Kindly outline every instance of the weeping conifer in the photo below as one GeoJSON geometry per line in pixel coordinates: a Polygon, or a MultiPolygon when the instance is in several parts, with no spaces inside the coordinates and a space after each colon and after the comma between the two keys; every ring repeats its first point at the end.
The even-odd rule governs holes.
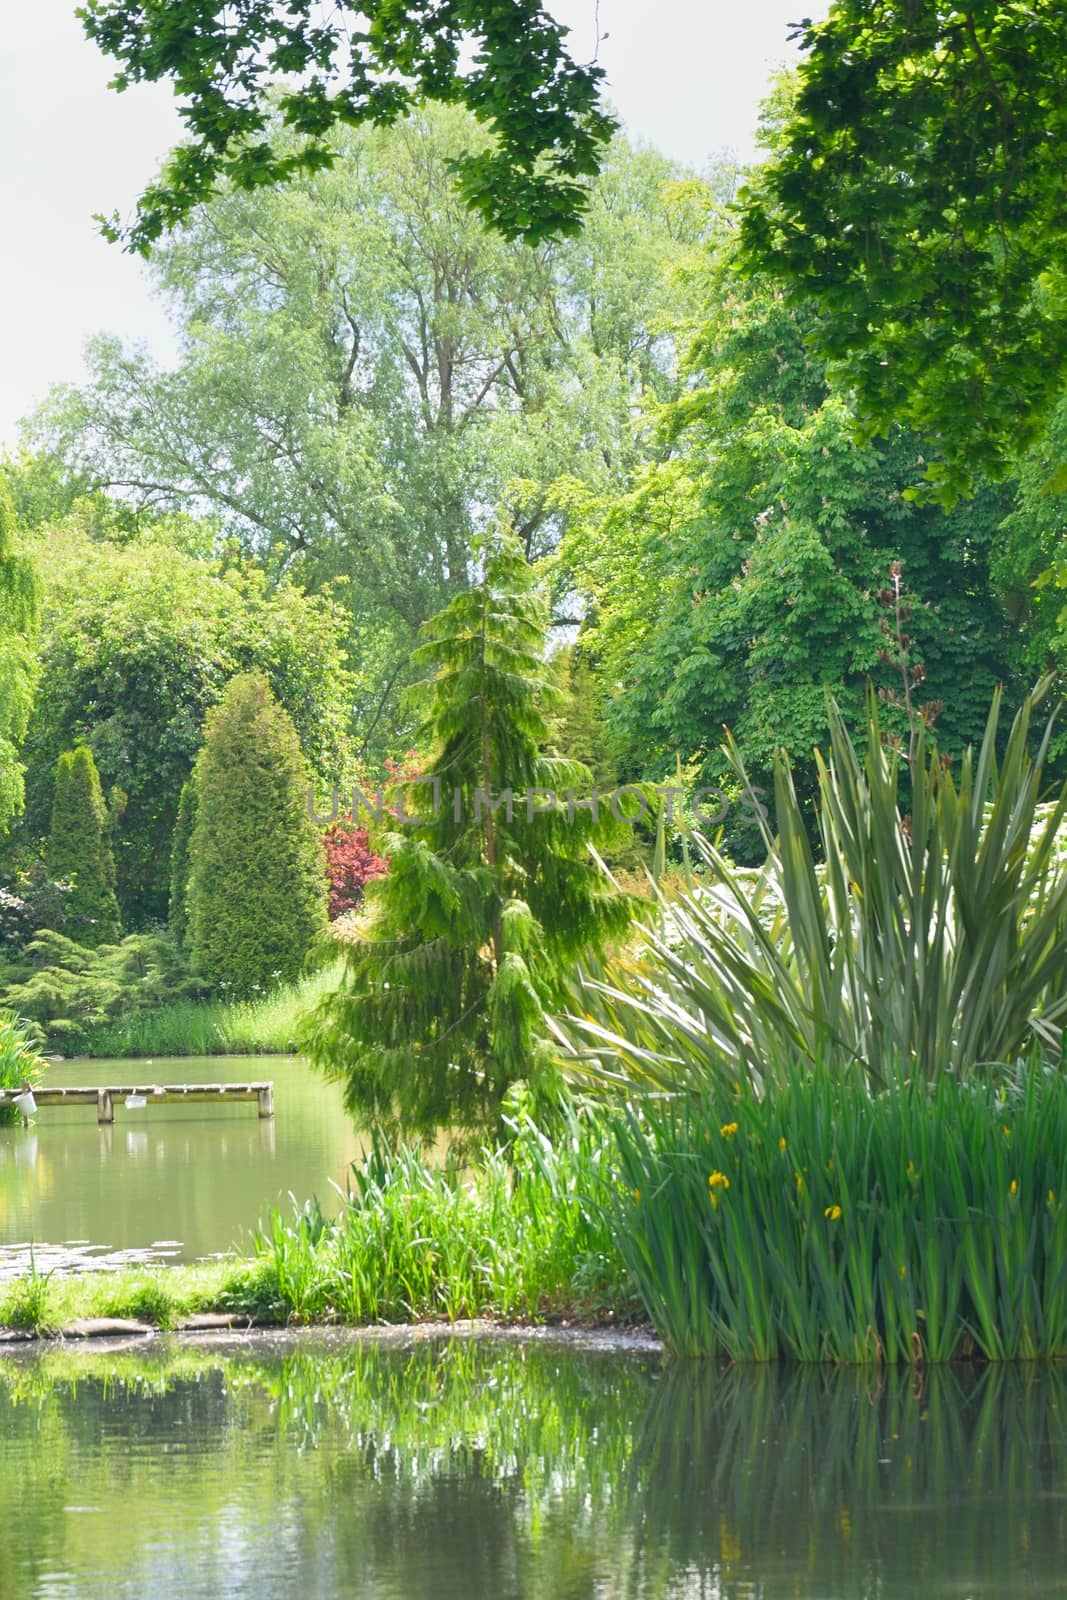
{"type": "Polygon", "coordinates": [[[419,740],[434,751],[425,773],[407,793],[407,822],[384,841],[390,870],[367,887],[365,915],[356,935],[345,939],[345,979],[313,1012],[304,1040],[315,1064],[344,1085],[346,1106],[360,1123],[427,1137],[440,1128],[497,1131],[503,1098],[512,1084],[524,1079],[536,1097],[552,1098],[556,1079],[546,1038],[545,1013],[564,1004],[564,978],[577,960],[625,931],[632,905],[607,882],[588,849],[614,842],[626,826],[591,801],[592,776],[582,764],[543,753],[552,733],[546,716],[562,699],[546,655],[546,614],[518,541],[500,537],[487,548],[484,581],[455,599],[425,626],[417,659],[433,673],[418,689],[427,708],[419,740]]]}

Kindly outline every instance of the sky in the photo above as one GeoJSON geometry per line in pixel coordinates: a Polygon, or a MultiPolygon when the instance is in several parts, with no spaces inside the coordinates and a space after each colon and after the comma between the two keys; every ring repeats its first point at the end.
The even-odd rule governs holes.
{"type": "MultiPolygon", "coordinates": [[[[83,344],[96,331],[144,341],[165,362],[175,349],[163,306],[152,297],[145,267],[100,237],[93,213],[131,213],[137,193],[151,179],[181,130],[174,97],[164,85],[141,85],[119,95],[107,88],[113,67],[84,36],[74,13],[76,0],[35,0],[8,10],[0,59],[0,369],[0,452],[17,444],[17,421],[43,400],[52,384],[81,382],[83,344]]],[[[673,158],[699,167],[724,149],[750,160],[758,106],[775,67],[797,58],[788,41],[788,26],[796,17],[825,15],[823,0],[601,0],[549,0],[549,9],[572,30],[570,48],[579,61],[596,57],[608,72],[608,95],[632,137],[655,144],[673,158]]]]}

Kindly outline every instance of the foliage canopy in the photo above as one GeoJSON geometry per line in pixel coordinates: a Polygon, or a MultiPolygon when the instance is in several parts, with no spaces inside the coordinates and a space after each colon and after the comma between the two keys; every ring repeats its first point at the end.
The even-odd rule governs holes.
{"type": "Polygon", "coordinates": [[[391,124],[423,98],[463,104],[493,131],[493,145],[456,158],[459,187],[467,203],[508,238],[538,239],[575,231],[614,124],[598,102],[603,69],[575,64],[564,47],[565,30],[534,0],[366,0],[323,7],[319,0],[239,0],[226,6],[207,0],[90,0],[79,12],[89,37],[121,64],[113,86],[121,90],[136,82],[172,79],[191,138],[173,153],[163,175],[142,194],[136,219],[127,231],[114,218],[105,231],[141,252],[208,197],[222,177],[247,191],[329,166],[337,154],[326,137],[335,125],[391,124]],[[297,137],[280,149],[271,131],[275,105],[282,125],[297,137]]]}
{"type": "Polygon", "coordinates": [[[1067,136],[1067,18],[1060,0],[1007,4],[978,0],[955,6],[899,0],[873,7],[867,0],[835,0],[825,21],[799,29],[807,55],[799,68],[796,97],[783,125],[771,134],[773,157],[755,176],[744,199],[743,248],[748,264],[783,281],[794,296],[817,299],[822,314],[811,335],[823,354],[839,362],[858,399],[858,422],[870,432],[903,420],[939,445],[926,475],[945,504],[968,490],[977,471],[1002,478],[1022,446],[1032,442],[1062,391],[1067,369],[1067,208],[1064,204],[1062,149],[1067,136]]]}
{"type": "Polygon", "coordinates": [[[347,631],[341,607],[328,594],[310,598],[285,579],[269,584],[260,565],[226,554],[215,560],[181,547],[182,521],[147,517],[140,535],[123,539],[113,526],[91,530],[76,516],[34,543],[45,589],[40,643],[41,683],[24,745],[27,801],[17,838],[31,846],[47,831],[53,767],[61,752],[82,741],[91,747],[105,788],[121,787],[127,802],[114,839],[119,899],[127,927],[166,920],[170,893],[169,853],[180,793],[199,749],[205,716],[236,672],[259,670],[297,724],[305,754],[324,782],[339,781],[344,768],[351,687],[342,644],[347,631]]]}
{"type": "Polygon", "coordinates": [[[39,612],[40,591],[36,573],[25,556],[15,548],[15,512],[12,497],[2,474],[0,474],[0,832],[21,808],[23,797],[23,774],[16,750],[26,730],[37,675],[34,648],[39,612]]]}

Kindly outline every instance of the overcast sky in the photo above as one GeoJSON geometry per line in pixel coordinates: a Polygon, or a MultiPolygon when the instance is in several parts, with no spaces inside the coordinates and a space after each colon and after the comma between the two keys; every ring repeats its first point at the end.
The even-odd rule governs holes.
{"type": "MultiPolygon", "coordinates": [[[[165,86],[142,86],[119,96],[106,88],[112,67],[82,35],[71,0],[36,0],[7,10],[0,60],[0,216],[4,221],[0,259],[0,449],[15,442],[17,420],[39,403],[52,383],[81,381],[81,350],[88,335],[103,330],[147,341],[165,359],[172,349],[162,308],[150,297],[144,267],[99,237],[93,213],[128,212],[181,130],[172,96],[165,86]]],[[[750,159],[758,104],[775,67],[794,56],[787,42],[788,25],[799,16],[825,14],[827,0],[598,0],[552,0],[548,8],[573,29],[571,43],[576,58],[587,61],[594,52],[599,9],[599,60],[608,72],[610,97],[632,136],[654,143],[674,158],[699,166],[724,148],[750,159]]]]}

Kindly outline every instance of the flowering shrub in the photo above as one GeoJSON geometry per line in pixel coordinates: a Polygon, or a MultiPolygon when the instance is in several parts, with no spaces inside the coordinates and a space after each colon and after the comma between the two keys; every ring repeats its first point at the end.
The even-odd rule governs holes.
{"type": "Polygon", "coordinates": [[[362,903],[365,883],[387,872],[387,860],[371,850],[367,830],[355,824],[349,812],[327,827],[323,836],[328,876],[328,915],[331,921],[359,907],[362,903]]]}

